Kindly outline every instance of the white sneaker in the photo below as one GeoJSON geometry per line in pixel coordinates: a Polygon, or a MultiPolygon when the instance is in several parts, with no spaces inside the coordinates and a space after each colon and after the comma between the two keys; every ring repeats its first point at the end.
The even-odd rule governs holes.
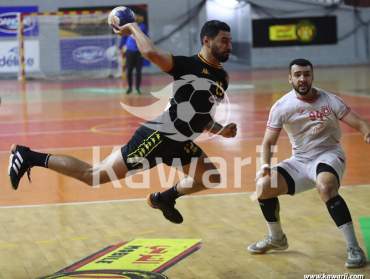
{"type": "Polygon", "coordinates": [[[362,267],[366,265],[367,261],[366,257],[363,251],[360,247],[349,247],[347,250],[347,259],[345,265],[345,267],[350,268],[358,268],[362,267]]]}
{"type": "Polygon", "coordinates": [[[278,239],[274,239],[270,236],[268,236],[264,239],[250,245],[247,248],[248,251],[254,254],[261,254],[265,253],[270,250],[285,250],[288,248],[288,244],[287,239],[285,233],[282,238],[280,240],[278,239]]]}

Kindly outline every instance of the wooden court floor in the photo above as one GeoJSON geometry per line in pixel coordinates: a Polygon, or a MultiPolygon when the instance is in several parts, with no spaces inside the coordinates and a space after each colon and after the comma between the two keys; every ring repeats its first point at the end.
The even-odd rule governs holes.
{"type": "MultiPolygon", "coordinates": [[[[44,169],[32,169],[32,184],[23,179],[17,192],[12,190],[7,177],[8,149],[14,142],[47,152],[72,155],[90,162],[106,156],[113,148],[124,144],[142,121],[123,110],[119,102],[135,106],[148,106],[156,101],[148,92],[164,87],[170,80],[167,76],[145,76],[142,96],[124,96],[125,84],[117,80],[79,81],[30,81],[23,85],[15,81],[0,81],[2,102],[0,111],[0,278],[7,279],[35,278],[53,273],[109,245],[137,238],[202,238],[202,248],[164,272],[171,279],[213,278],[217,279],[260,278],[303,278],[303,274],[344,274],[345,247],[341,236],[315,191],[311,191],[292,197],[281,197],[281,216],[290,246],[288,251],[260,256],[248,255],[245,246],[265,236],[266,230],[258,205],[249,198],[254,188],[254,178],[258,154],[256,148],[261,142],[269,109],[273,102],[289,89],[286,70],[262,70],[243,72],[232,72],[229,93],[231,108],[230,121],[238,123],[238,136],[232,139],[203,139],[198,143],[209,155],[226,158],[224,187],[207,191],[198,195],[179,199],[178,206],[185,218],[183,225],[173,225],[164,220],[159,211],[150,209],[143,200],[147,193],[167,188],[173,182],[163,180],[163,173],[169,174],[170,170],[161,166],[148,171],[149,183],[140,183],[144,176],[137,175],[130,180],[123,180],[118,184],[109,184],[96,188],[90,188],[77,181],[44,169]],[[242,168],[240,180],[235,165],[235,158],[247,159],[251,162],[242,168]]],[[[341,192],[350,207],[360,242],[364,244],[358,221],[359,216],[369,216],[370,188],[370,145],[364,145],[361,135],[344,125],[342,142],[347,155],[347,168],[341,192]]],[[[315,85],[339,94],[351,107],[370,121],[370,67],[319,68],[315,70],[315,85]]],[[[281,160],[290,156],[290,146],[286,134],[282,134],[276,159],[281,160]]],[[[349,272],[370,276],[370,266],[349,272]]],[[[147,110],[146,115],[153,115],[155,110],[147,110]]]]}

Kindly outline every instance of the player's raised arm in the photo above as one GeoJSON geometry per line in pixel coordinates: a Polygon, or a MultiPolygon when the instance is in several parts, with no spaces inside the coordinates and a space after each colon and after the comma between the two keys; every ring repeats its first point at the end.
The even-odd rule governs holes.
{"type": "Polygon", "coordinates": [[[360,132],[364,135],[364,139],[366,143],[370,144],[370,124],[365,120],[359,116],[355,113],[351,111],[347,115],[342,118],[342,121],[355,129],[360,132]]]}
{"type": "Polygon", "coordinates": [[[137,23],[128,23],[119,28],[120,31],[115,33],[123,35],[131,34],[135,39],[136,43],[141,54],[147,59],[158,66],[162,71],[167,72],[171,70],[173,66],[172,54],[163,51],[155,46],[152,41],[140,28],[137,23]]]}

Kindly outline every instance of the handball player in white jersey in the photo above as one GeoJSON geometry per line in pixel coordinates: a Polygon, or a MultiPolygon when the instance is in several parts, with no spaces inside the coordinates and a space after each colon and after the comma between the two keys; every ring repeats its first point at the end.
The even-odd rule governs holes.
{"type": "Polygon", "coordinates": [[[303,59],[295,59],[289,65],[289,82],[293,89],[277,101],[271,108],[262,146],[262,166],[256,177],[256,185],[259,203],[267,223],[269,233],[266,238],[248,246],[248,250],[252,253],[261,254],[271,250],[284,250],[288,248],[287,239],[282,229],[279,218],[279,201],[277,196],[285,194],[293,195],[309,189],[316,188],[322,200],[326,205],[331,217],[342,232],[347,245],[347,258],[344,266],[351,268],[366,266],[366,258],[356,239],[350,212],[345,202],[338,192],[346,161],[345,156],[340,144],[341,131],[339,125],[340,120],[362,133],[366,143],[370,143],[370,125],[364,120],[353,112],[340,98],[333,94],[312,86],[313,78],[313,67],[310,61],[303,59]],[[292,147],[292,157],[281,162],[276,166],[270,166],[272,153],[271,149],[277,142],[281,129],[287,131],[292,147]]]}

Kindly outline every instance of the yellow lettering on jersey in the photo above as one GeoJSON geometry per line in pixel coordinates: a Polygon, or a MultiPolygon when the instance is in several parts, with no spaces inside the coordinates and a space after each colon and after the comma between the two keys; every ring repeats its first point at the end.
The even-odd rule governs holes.
{"type": "Polygon", "coordinates": [[[217,81],[217,85],[218,85],[216,89],[216,96],[219,97],[223,97],[224,93],[223,87],[223,83],[219,81],[217,81]]]}
{"type": "Polygon", "coordinates": [[[203,68],[202,70],[202,74],[209,75],[209,72],[207,68],[203,68]]]}

